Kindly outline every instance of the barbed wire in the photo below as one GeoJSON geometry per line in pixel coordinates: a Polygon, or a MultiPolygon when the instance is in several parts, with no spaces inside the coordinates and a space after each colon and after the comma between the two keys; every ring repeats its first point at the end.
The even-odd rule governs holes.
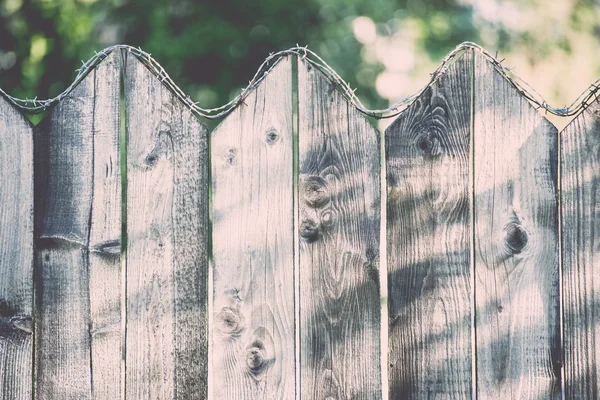
{"type": "Polygon", "coordinates": [[[598,90],[600,90],[600,79],[597,80],[578,96],[571,105],[560,108],[551,107],[540,94],[510,69],[502,65],[503,60],[499,60],[481,46],[471,42],[463,42],[446,55],[434,72],[430,74],[430,81],[419,91],[400,100],[385,109],[367,109],[347,82],[317,54],[306,47],[295,46],[289,49],[271,53],[260,66],[253,77],[239,95],[224,105],[215,108],[205,109],[195,102],[178,87],[160,64],[140,48],[136,48],[128,45],[116,45],[108,47],[92,56],[87,62],[82,61],[82,66],[76,70],[77,75],[71,85],[56,97],[49,99],[24,99],[13,97],[0,88],[0,93],[16,107],[26,113],[34,114],[43,112],[66,97],[84,78],[94,68],[114,51],[126,51],[134,56],[141,62],[169,89],[196,114],[207,119],[221,119],[231,113],[238,105],[242,104],[251,91],[263,81],[282,58],[291,55],[295,55],[320,70],[341,92],[348,101],[352,103],[357,110],[365,115],[378,119],[395,117],[403,111],[444,73],[457,58],[469,50],[478,51],[525,97],[537,107],[557,116],[573,116],[589,105],[592,99],[596,99],[598,90]]]}

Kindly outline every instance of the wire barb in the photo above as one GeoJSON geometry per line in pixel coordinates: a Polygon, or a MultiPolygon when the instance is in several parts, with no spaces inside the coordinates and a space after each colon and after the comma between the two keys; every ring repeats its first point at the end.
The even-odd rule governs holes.
{"type": "Polygon", "coordinates": [[[0,88],[0,94],[16,107],[24,112],[33,114],[43,112],[50,106],[62,100],[83,80],[86,75],[111,53],[117,50],[126,49],[128,53],[132,54],[150,70],[157,78],[196,114],[207,119],[223,119],[241,104],[246,104],[244,100],[252,90],[264,80],[283,57],[294,55],[321,71],[341,93],[362,114],[378,119],[395,117],[402,112],[431,85],[445,73],[449,65],[467,50],[478,51],[526,98],[537,107],[558,116],[572,116],[586,108],[593,100],[597,100],[600,89],[600,78],[591,84],[571,105],[560,108],[553,108],[528,84],[512,72],[512,68],[503,66],[504,58],[498,61],[498,52],[495,57],[482,47],[472,42],[463,42],[446,55],[438,67],[430,75],[430,82],[416,93],[406,97],[384,109],[377,110],[367,109],[362,103],[348,83],[318,55],[307,47],[298,46],[276,52],[270,52],[246,87],[234,99],[219,107],[208,109],[202,108],[178,87],[161,65],[139,47],[135,48],[127,45],[114,45],[97,52],[86,62],[82,61],[82,66],[76,70],[76,78],[68,88],[56,97],[43,100],[12,97],[0,88]]]}

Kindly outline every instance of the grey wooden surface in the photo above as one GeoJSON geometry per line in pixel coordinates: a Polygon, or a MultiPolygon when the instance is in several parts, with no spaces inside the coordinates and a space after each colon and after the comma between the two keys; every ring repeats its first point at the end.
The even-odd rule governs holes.
{"type": "Polygon", "coordinates": [[[599,396],[596,299],[599,289],[596,274],[600,259],[595,237],[597,230],[600,107],[596,102],[562,132],[559,161],[557,130],[479,54],[465,53],[394,122],[387,131],[387,219],[385,227],[389,302],[389,365],[389,387],[382,387],[380,334],[380,135],[319,72],[300,59],[296,76],[290,59],[284,59],[212,134],[139,60],[118,51],[102,62],[35,127],[0,97],[0,399],[120,399],[124,398],[205,399],[210,385],[213,399],[345,398],[376,399],[389,390],[389,399],[471,398],[474,391],[478,399],[560,399],[595,399],[599,396]],[[562,207],[562,276],[559,261],[559,203],[562,207]],[[208,288],[210,239],[212,243],[212,291],[208,288]],[[212,231],[208,224],[209,184],[212,188],[212,231]],[[121,126],[126,130],[126,149],[120,148],[121,126]],[[208,329],[208,300],[212,302],[212,329],[208,329]],[[565,339],[561,343],[561,303],[565,339]],[[213,345],[209,367],[208,341],[213,345]]]}
{"type": "Polygon", "coordinates": [[[33,306],[33,166],[33,140],[31,123],[3,98],[0,96],[0,399],[7,400],[32,398],[33,345],[34,341],[32,324],[33,306]]]}
{"type": "Polygon", "coordinates": [[[600,175],[600,104],[595,102],[585,110],[561,132],[561,202],[563,277],[562,281],[563,287],[565,378],[565,394],[568,399],[600,399],[600,383],[597,369],[600,363],[600,318],[598,303],[600,296],[600,251],[598,245],[600,226],[600,190],[598,183],[600,175]]]}
{"type": "Polygon", "coordinates": [[[299,222],[298,231],[299,248],[300,368],[301,384],[299,388],[302,399],[375,399],[381,397],[379,274],[380,194],[379,133],[329,82],[322,73],[300,59],[298,65],[299,170],[298,175],[299,222]]]}
{"type": "Polygon", "coordinates": [[[473,127],[475,286],[477,392],[477,399],[557,399],[561,397],[561,363],[558,240],[557,195],[557,132],[555,127],[539,114],[481,54],[476,53],[474,60],[474,116],[473,127]]]}
{"type": "Polygon", "coordinates": [[[114,254],[102,244],[120,240],[120,198],[119,194],[120,179],[104,172],[114,162],[118,172],[119,62],[117,55],[113,54],[89,74],[67,98],[63,99],[35,129],[35,171],[37,202],[36,207],[36,394],[39,399],[81,399],[92,398],[92,392],[98,399],[120,394],[120,360],[119,253],[114,254]],[[105,291],[100,285],[117,285],[105,291]]]}
{"type": "Polygon", "coordinates": [[[207,279],[208,145],[208,130],[143,64],[133,57],[126,57],[125,83],[127,153],[127,264],[126,382],[126,398],[206,399],[207,381],[207,279]]]}
{"type": "Polygon", "coordinates": [[[92,177],[92,194],[89,224],[88,254],[89,272],[91,364],[92,382],[92,398],[97,399],[118,399],[122,392],[122,348],[121,293],[122,289],[121,274],[121,203],[120,116],[120,92],[121,88],[120,69],[120,54],[113,53],[96,69],[93,113],[94,117],[92,131],[86,134],[93,134],[92,177]]]}
{"type": "Polygon", "coordinates": [[[221,125],[216,128],[211,137],[213,230],[213,311],[211,336],[213,348],[210,377],[213,399],[292,399],[295,393],[295,355],[293,230],[292,79],[291,61],[287,58],[281,60],[268,76],[221,125]]]}
{"type": "Polygon", "coordinates": [[[444,75],[424,92],[406,112],[402,113],[386,131],[387,193],[387,256],[389,312],[389,399],[424,399],[433,398],[470,399],[472,380],[471,334],[470,207],[470,165],[471,99],[470,94],[472,53],[468,52],[455,62],[444,75]]]}

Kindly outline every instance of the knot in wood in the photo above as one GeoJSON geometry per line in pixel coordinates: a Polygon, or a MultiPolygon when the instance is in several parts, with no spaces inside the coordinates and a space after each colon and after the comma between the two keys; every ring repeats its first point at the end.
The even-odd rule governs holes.
{"type": "Polygon", "coordinates": [[[433,157],[438,157],[441,153],[437,137],[434,134],[427,132],[421,134],[417,137],[416,144],[417,148],[426,156],[433,157]]]}
{"type": "Polygon", "coordinates": [[[305,220],[300,224],[299,231],[299,235],[304,239],[309,242],[313,242],[318,238],[319,232],[319,226],[315,221],[311,220],[305,220]]]}
{"type": "Polygon", "coordinates": [[[321,223],[323,226],[330,227],[334,225],[334,213],[330,210],[326,210],[328,211],[324,211],[321,215],[321,223]]]}
{"type": "Polygon", "coordinates": [[[11,318],[11,322],[14,328],[26,334],[31,335],[33,334],[33,322],[31,316],[23,316],[19,317],[15,317],[11,318]]]}
{"type": "Polygon", "coordinates": [[[511,253],[516,254],[520,253],[526,246],[528,242],[528,237],[527,233],[521,225],[517,223],[512,222],[508,224],[504,227],[505,235],[505,244],[508,249],[511,253]]]}
{"type": "Polygon", "coordinates": [[[224,157],[227,164],[230,165],[234,165],[236,162],[236,150],[235,148],[231,148],[226,152],[225,157],[224,157]]]}
{"type": "Polygon", "coordinates": [[[91,249],[92,252],[101,254],[102,255],[111,255],[113,256],[120,255],[121,251],[121,243],[119,239],[110,240],[99,243],[93,246],[91,249]]]}
{"type": "Polygon", "coordinates": [[[246,358],[246,364],[248,368],[252,373],[257,374],[261,372],[264,368],[265,364],[265,359],[263,353],[264,347],[255,346],[247,349],[246,358]]]}
{"type": "Polygon", "coordinates": [[[311,207],[316,208],[322,207],[330,201],[330,197],[329,192],[326,181],[322,178],[318,176],[309,176],[304,180],[303,185],[303,194],[304,202],[311,207]]]}
{"type": "Polygon", "coordinates": [[[271,128],[267,131],[266,138],[266,143],[270,146],[271,146],[276,143],[279,139],[279,134],[275,128],[271,128]]]}
{"type": "Polygon", "coordinates": [[[229,307],[223,307],[219,313],[215,317],[217,329],[222,332],[229,335],[233,336],[237,336],[242,330],[242,322],[240,317],[237,311],[229,307]]]}
{"type": "Polygon", "coordinates": [[[149,154],[148,154],[145,159],[145,164],[150,167],[152,167],[156,165],[158,161],[159,156],[155,153],[153,152],[149,154]]]}

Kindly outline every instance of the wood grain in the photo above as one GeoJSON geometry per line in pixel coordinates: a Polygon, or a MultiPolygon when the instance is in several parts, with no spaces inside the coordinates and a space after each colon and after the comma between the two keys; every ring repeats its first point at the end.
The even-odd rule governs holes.
{"type": "Polygon", "coordinates": [[[292,399],[295,394],[295,362],[293,224],[293,160],[291,62],[285,57],[234,112],[225,119],[212,135],[212,153],[214,287],[213,320],[211,338],[214,348],[210,375],[213,399],[292,399]]]}
{"type": "Polygon", "coordinates": [[[208,146],[208,130],[189,109],[166,88],[143,64],[133,57],[128,57],[125,68],[125,84],[127,151],[127,257],[126,394],[127,398],[205,399],[207,387],[207,286],[208,146]]]}
{"type": "Polygon", "coordinates": [[[119,117],[119,59],[117,54],[111,54],[84,79],[67,97],[63,99],[35,129],[36,226],[37,254],[36,266],[37,284],[36,396],[43,399],[81,399],[120,396],[120,363],[121,357],[120,292],[119,251],[111,250],[112,243],[120,242],[120,186],[118,157],[119,117]]]}
{"type": "Polygon", "coordinates": [[[91,324],[90,329],[92,381],[92,394],[95,399],[120,399],[122,390],[121,380],[122,348],[121,294],[122,290],[121,275],[121,205],[120,118],[121,62],[119,52],[114,52],[96,69],[95,78],[93,136],[93,197],[91,201],[91,208],[89,240],[89,279],[91,324]]]}
{"type": "Polygon", "coordinates": [[[560,367],[561,361],[559,310],[559,277],[557,199],[557,129],[544,119],[481,54],[476,53],[474,63],[474,219],[477,395],[477,399],[558,399],[561,395],[560,367]]]}
{"type": "Polygon", "coordinates": [[[31,124],[11,105],[0,96],[0,399],[7,400],[31,398],[33,382],[33,331],[32,327],[33,303],[33,141],[31,124]]]}
{"type": "Polygon", "coordinates": [[[379,269],[380,181],[379,133],[331,84],[323,74],[300,59],[298,64],[299,140],[299,216],[298,239],[300,243],[299,263],[301,397],[309,399],[375,399],[381,396],[379,269]]]}
{"type": "Polygon", "coordinates": [[[564,342],[565,367],[565,398],[570,399],[600,399],[600,382],[597,369],[600,364],[600,344],[596,344],[600,337],[600,310],[597,305],[600,298],[600,248],[597,243],[600,230],[600,188],[598,184],[600,177],[600,104],[595,102],[575,118],[561,133],[561,206],[562,228],[564,342]]]}
{"type": "Polygon", "coordinates": [[[389,399],[428,399],[433,398],[466,399],[471,397],[472,373],[471,340],[470,234],[470,186],[469,177],[470,162],[471,62],[472,54],[470,50],[460,58],[403,113],[386,131],[387,193],[387,247],[389,318],[389,399]]]}

